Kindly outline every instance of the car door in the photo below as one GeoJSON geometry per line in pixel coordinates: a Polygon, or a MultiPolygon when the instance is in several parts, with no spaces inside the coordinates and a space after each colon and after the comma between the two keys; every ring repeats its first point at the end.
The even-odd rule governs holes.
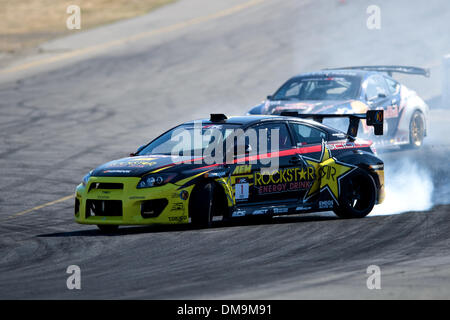
{"type": "Polygon", "coordinates": [[[390,103],[384,111],[385,122],[387,125],[388,131],[387,133],[392,136],[396,134],[397,129],[401,113],[400,104],[401,100],[400,89],[400,84],[396,81],[390,77],[384,75],[384,79],[387,85],[387,87],[390,93],[390,103]]]}
{"type": "Polygon", "coordinates": [[[316,186],[320,178],[318,174],[319,163],[322,159],[322,150],[324,146],[323,142],[328,140],[328,133],[312,125],[306,124],[301,122],[291,121],[290,124],[290,128],[293,135],[296,146],[297,157],[301,160],[297,165],[298,170],[301,172],[299,182],[300,182],[297,194],[299,199],[305,199],[315,191],[311,189],[316,186]]]}
{"type": "MultiPolygon", "coordinates": [[[[369,76],[363,84],[363,98],[371,110],[383,109],[385,114],[385,119],[389,118],[398,117],[398,107],[397,105],[398,101],[389,89],[388,85],[382,75],[377,74],[369,76]]],[[[385,123],[385,131],[384,136],[387,137],[393,134],[393,130],[396,126],[392,123],[390,124],[387,120],[385,123]]]]}
{"type": "MultiPolygon", "coordinates": [[[[254,125],[246,129],[247,136],[250,136],[249,131],[255,134],[257,141],[250,145],[251,150],[258,150],[256,158],[248,157],[256,163],[244,164],[242,166],[251,164],[251,179],[243,178],[243,180],[238,177],[235,184],[235,191],[236,205],[243,204],[252,204],[289,201],[297,199],[297,195],[289,183],[293,178],[294,173],[292,169],[295,167],[300,160],[296,154],[293,142],[293,138],[286,122],[282,121],[278,122],[270,122],[254,125]],[[278,145],[278,157],[273,152],[272,147],[278,145]],[[246,193],[246,188],[248,188],[248,196],[246,193]],[[267,142],[266,146],[262,145],[267,142]],[[277,140],[275,144],[275,137],[277,140]]],[[[239,163],[237,163],[236,172],[240,173],[239,163]]]]}
{"type": "Polygon", "coordinates": [[[379,108],[387,109],[388,106],[391,105],[391,100],[390,102],[391,95],[386,83],[384,79],[381,75],[375,74],[377,75],[372,75],[366,79],[366,80],[363,84],[364,92],[364,98],[371,109],[381,109],[379,108]]]}

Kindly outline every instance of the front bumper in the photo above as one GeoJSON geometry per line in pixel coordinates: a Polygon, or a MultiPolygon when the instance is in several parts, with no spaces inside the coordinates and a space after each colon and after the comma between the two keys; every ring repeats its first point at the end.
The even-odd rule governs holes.
{"type": "Polygon", "coordinates": [[[136,177],[90,177],[88,182],[85,187],[81,184],[76,188],[75,211],[75,219],[77,223],[85,224],[135,225],[162,224],[183,224],[189,222],[188,209],[189,198],[193,187],[181,188],[174,184],[169,183],[159,187],[137,189],[136,187],[141,178],[136,177]],[[183,200],[180,195],[182,191],[187,191],[188,195],[187,199],[183,200]]]}

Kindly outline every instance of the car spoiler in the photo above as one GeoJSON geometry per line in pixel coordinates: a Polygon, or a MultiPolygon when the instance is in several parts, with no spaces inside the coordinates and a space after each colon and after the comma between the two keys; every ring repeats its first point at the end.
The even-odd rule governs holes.
{"type": "Polygon", "coordinates": [[[353,138],[357,136],[359,124],[361,119],[366,119],[366,124],[374,127],[374,135],[383,135],[383,128],[384,114],[383,110],[369,110],[364,114],[304,114],[296,112],[291,111],[287,111],[281,112],[280,116],[286,116],[302,118],[311,118],[315,121],[322,123],[324,118],[349,118],[349,126],[347,131],[347,135],[353,138]]]}
{"type": "Polygon", "coordinates": [[[408,74],[421,75],[426,77],[430,77],[430,70],[428,69],[410,66],[386,65],[377,65],[373,66],[358,66],[338,68],[327,68],[323,70],[343,70],[347,69],[354,70],[362,70],[369,71],[386,72],[390,77],[394,73],[401,73],[408,74]]]}

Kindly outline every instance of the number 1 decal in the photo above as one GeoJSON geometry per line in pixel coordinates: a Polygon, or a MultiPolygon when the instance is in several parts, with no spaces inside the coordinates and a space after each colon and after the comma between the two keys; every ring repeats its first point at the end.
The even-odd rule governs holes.
{"type": "Polygon", "coordinates": [[[235,185],[235,199],[238,200],[244,200],[248,199],[249,195],[249,184],[247,183],[240,183],[235,185]]]}

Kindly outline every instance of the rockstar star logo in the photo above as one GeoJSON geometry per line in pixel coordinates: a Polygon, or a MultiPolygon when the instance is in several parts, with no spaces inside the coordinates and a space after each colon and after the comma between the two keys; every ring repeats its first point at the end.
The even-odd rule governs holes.
{"type": "Polygon", "coordinates": [[[347,174],[355,168],[354,166],[340,162],[333,157],[331,155],[329,150],[324,143],[322,146],[322,154],[320,160],[306,159],[306,162],[310,165],[314,167],[315,173],[315,180],[304,198],[308,198],[317,193],[327,189],[330,193],[335,201],[338,201],[340,190],[340,180],[347,174]]]}
{"type": "Polygon", "coordinates": [[[299,172],[300,176],[300,180],[306,180],[306,175],[307,171],[302,168],[303,169],[299,172]]]}

